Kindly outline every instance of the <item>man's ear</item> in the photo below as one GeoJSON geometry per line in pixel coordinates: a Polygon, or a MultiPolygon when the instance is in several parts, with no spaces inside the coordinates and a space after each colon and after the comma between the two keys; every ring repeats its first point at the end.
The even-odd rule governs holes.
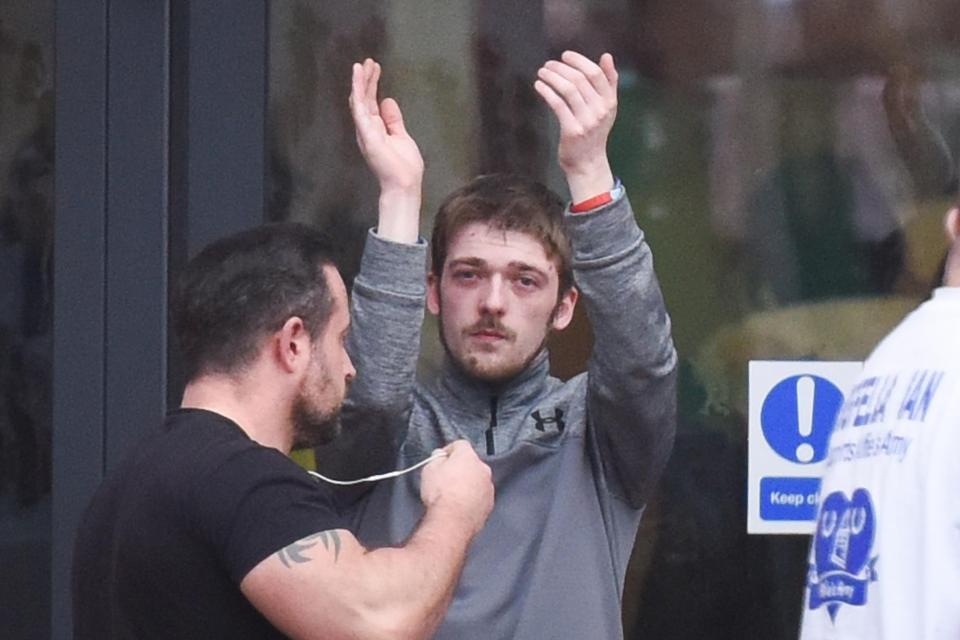
{"type": "Polygon", "coordinates": [[[440,277],[435,274],[431,271],[427,277],[427,307],[430,313],[435,316],[439,315],[440,309],[440,296],[439,292],[440,282],[440,277]]]}
{"type": "Polygon", "coordinates": [[[570,287],[561,297],[554,311],[553,318],[551,324],[552,328],[556,330],[563,330],[569,325],[573,318],[574,310],[579,297],[579,290],[575,287],[570,287]]]}
{"type": "Polygon", "coordinates": [[[954,243],[960,235],[960,208],[954,206],[948,210],[944,217],[944,229],[948,240],[950,244],[954,243]]]}
{"type": "Polygon", "coordinates": [[[292,373],[304,368],[309,362],[311,354],[311,340],[302,320],[299,316],[291,316],[273,336],[273,344],[278,364],[287,372],[292,373]]]}

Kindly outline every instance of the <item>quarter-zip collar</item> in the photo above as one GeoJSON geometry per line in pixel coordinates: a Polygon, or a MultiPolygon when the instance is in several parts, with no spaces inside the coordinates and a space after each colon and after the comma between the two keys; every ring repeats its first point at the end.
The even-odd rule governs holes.
{"type": "Polygon", "coordinates": [[[436,395],[444,406],[452,423],[465,436],[475,442],[482,442],[488,455],[498,452],[501,448],[493,445],[493,435],[486,432],[492,428],[496,430],[496,441],[513,442],[523,421],[513,419],[521,411],[524,415],[532,408],[544,389],[549,375],[549,359],[547,351],[543,349],[525,370],[506,382],[494,384],[477,379],[465,373],[449,357],[445,356],[441,372],[434,386],[436,395]]]}

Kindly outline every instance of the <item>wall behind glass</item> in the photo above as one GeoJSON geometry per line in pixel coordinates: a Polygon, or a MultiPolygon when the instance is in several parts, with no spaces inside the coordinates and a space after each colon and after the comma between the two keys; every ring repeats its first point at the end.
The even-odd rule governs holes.
{"type": "Polygon", "coordinates": [[[53,1],[20,1],[0,4],[0,567],[4,567],[0,588],[0,636],[21,639],[49,637],[50,588],[51,364],[53,181],[53,1]]]}
{"type": "MultiPolygon", "coordinates": [[[[479,172],[519,170],[566,191],[554,163],[553,124],[531,87],[538,65],[570,47],[596,58],[605,49],[614,53],[621,74],[620,111],[609,150],[614,169],[627,187],[655,257],[681,357],[680,422],[676,451],[641,528],[623,600],[627,638],[794,638],[802,598],[807,538],[786,536],[746,536],[746,363],[755,358],[858,359],[930,291],[943,254],[939,217],[955,187],[951,156],[960,123],[960,16],[946,0],[917,4],[906,0],[747,0],[740,2],[648,0],[577,0],[438,2],[279,0],[271,4],[269,125],[271,218],[308,221],[334,230],[348,249],[355,270],[366,231],[376,220],[376,188],[357,151],[347,104],[351,63],[369,56],[383,62],[382,95],[396,96],[427,163],[422,231],[427,234],[442,196],[479,172]]],[[[581,316],[554,345],[553,366],[564,377],[581,369],[592,338],[581,316]]],[[[427,327],[424,367],[432,367],[439,354],[434,328],[427,327]]]]}

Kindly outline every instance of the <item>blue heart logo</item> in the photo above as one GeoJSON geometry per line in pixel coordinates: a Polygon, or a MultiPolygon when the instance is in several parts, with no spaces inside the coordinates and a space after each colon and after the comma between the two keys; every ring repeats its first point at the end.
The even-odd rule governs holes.
{"type": "Polygon", "coordinates": [[[835,617],[840,604],[862,605],[866,603],[868,583],[877,579],[874,568],[877,558],[870,555],[873,547],[876,528],[876,518],[869,492],[864,489],[856,489],[849,501],[843,492],[833,492],[823,500],[818,520],[814,545],[814,561],[808,580],[810,592],[809,608],[814,609],[825,603],[832,619],[835,617]]]}

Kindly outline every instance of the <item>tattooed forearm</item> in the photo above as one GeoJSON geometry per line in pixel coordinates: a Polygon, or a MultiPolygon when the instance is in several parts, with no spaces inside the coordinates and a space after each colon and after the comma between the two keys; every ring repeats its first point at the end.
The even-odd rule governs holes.
{"type": "Polygon", "coordinates": [[[300,564],[309,562],[312,558],[305,553],[316,545],[318,541],[322,542],[325,549],[329,551],[332,544],[335,563],[339,556],[341,544],[338,531],[332,530],[317,533],[306,537],[279,550],[276,554],[282,563],[289,569],[293,563],[300,564]]]}

